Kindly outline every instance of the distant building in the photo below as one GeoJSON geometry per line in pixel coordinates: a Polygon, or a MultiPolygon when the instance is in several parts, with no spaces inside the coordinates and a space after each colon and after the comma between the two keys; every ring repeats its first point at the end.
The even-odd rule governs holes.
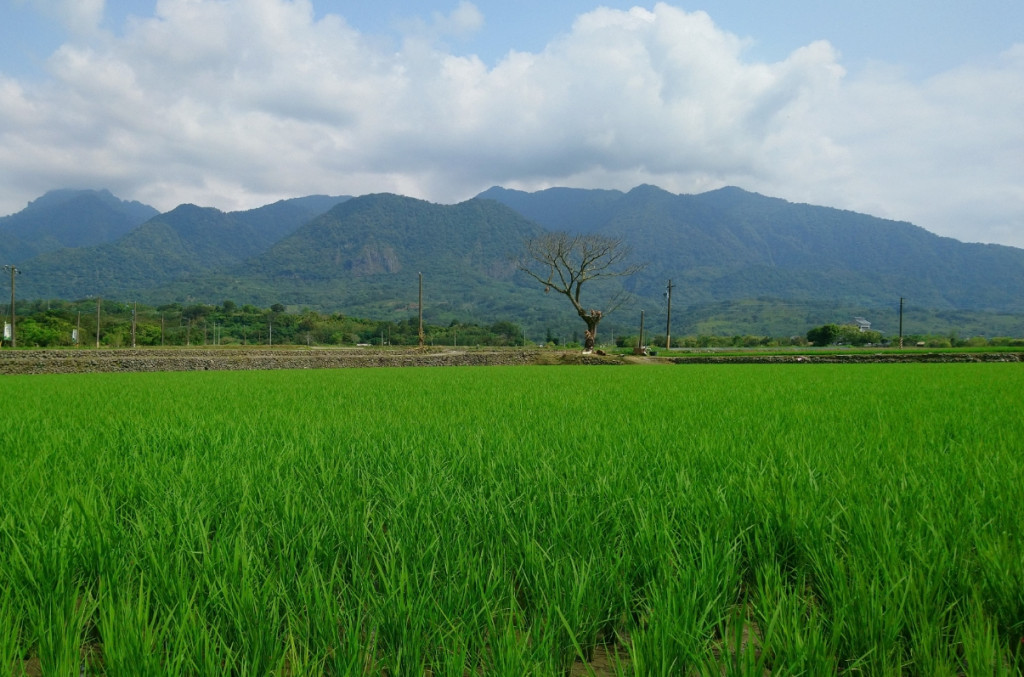
{"type": "Polygon", "coordinates": [[[862,317],[854,317],[853,320],[855,325],[857,325],[859,332],[865,332],[869,331],[871,327],[871,323],[862,317]]]}

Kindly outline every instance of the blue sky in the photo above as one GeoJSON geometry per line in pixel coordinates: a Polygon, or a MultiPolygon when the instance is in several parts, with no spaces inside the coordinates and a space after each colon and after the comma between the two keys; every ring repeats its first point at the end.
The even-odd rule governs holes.
{"type": "MultiPolygon", "coordinates": [[[[750,57],[774,61],[783,58],[796,47],[826,38],[841,52],[847,68],[858,69],[877,60],[900,68],[915,78],[931,75],[967,62],[986,59],[1024,38],[1024,4],[1018,0],[983,0],[977,4],[945,0],[869,0],[851,1],[791,0],[771,3],[748,0],[719,1],[706,3],[677,3],[682,9],[706,11],[724,29],[751,40],[750,57]]],[[[568,31],[575,17],[599,6],[627,9],[642,3],[633,2],[585,0],[517,0],[484,0],[474,3],[484,16],[483,27],[473,35],[451,41],[456,53],[475,53],[491,65],[512,49],[538,52],[553,38],[568,31]]],[[[30,0],[4,0],[0,10],[0,69],[8,73],[38,74],[44,61],[70,34],[53,9],[48,12],[30,0]]],[[[447,13],[458,4],[431,0],[322,0],[313,3],[316,17],[339,13],[360,30],[400,40],[403,26],[417,19],[429,21],[434,12],[447,13]]],[[[127,15],[148,16],[154,14],[155,0],[106,0],[102,25],[111,31],[122,32],[127,15]]]]}
{"type": "Polygon", "coordinates": [[[460,201],[494,184],[531,190],[557,185],[627,189],[650,182],[676,192],[698,192],[730,184],[795,201],[832,205],[910,222],[957,239],[1024,246],[1024,64],[1024,4],[1018,0],[936,1],[634,3],[630,2],[435,0],[0,0],[0,214],[15,212],[46,190],[61,187],[102,187],[166,210],[184,201],[234,210],[307,193],[357,194],[389,190],[441,202],[460,201]]]}

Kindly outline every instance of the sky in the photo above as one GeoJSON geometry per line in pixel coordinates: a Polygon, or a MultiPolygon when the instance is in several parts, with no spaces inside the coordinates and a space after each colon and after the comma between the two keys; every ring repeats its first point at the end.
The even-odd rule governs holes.
{"type": "Polygon", "coordinates": [[[142,201],[164,211],[185,202],[235,211],[308,194],[357,195],[388,191],[441,203],[464,201],[493,185],[532,191],[555,186],[628,190],[646,182],[676,193],[700,193],[730,184],[773,197],[858,211],[914,224],[957,240],[1024,247],[1024,3],[1019,0],[777,0],[647,3],[583,0],[0,0],[0,214],[15,213],[49,189],[106,188],[122,198],[142,201]]]}

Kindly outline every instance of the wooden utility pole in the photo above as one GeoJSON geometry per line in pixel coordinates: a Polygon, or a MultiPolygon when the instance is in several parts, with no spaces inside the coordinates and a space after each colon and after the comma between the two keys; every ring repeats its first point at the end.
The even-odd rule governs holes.
{"type": "Polygon", "coordinates": [[[671,296],[673,287],[671,279],[669,279],[667,287],[667,310],[666,333],[666,350],[670,349],[671,345],[671,308],[672,296],[671,296]]]}
{"type": "Polygon", "coordinates": [[[645,344],[644,341],[644,312],[642,309],[641,313],[640,326],[640,349],[642,353],[645,344]]]}
{"type": "Polygon", "coordinates": [[[96,321],[96,348],[98,349],[100,346],[100,337],[101,315],[101,298],[97,296],[96,321]]]}
{"type": "Polygon", "coordinates": [[[639,355],[643,354],[644,350],[643,348],[644,344],[644,312],[645,311],[641,310],[640,321],[640,333],[637,344],[634,349],[634,354],[639,355]]]}
{"type": "Polygon", "coordinates": [[[900,298],[899,313],[899,349],[903,349],[904,345],[903,336],[903,309],[904,299],[903,297],[900,298]]]}
{"type": "Polygon", "coordinates": [[[133,302],[132,315],[131,333],[132,337],[132,347],[133,349],[137,347],[136,337],[137,319],[137,302],[133,302]]]}
{"type": "Polygon", "coordinates": [[[10,272],[11,278],[11,347],[16,349],[16,315],[15,304],[16,300],[15,293],[15,276],[21,272],[12,264],[4,265],[4,270],[10,272]]]}
{"type": "Polygon", "coordinates": [[[420,349],[424,347],[425,339],[423,327],[423,278],[422,273],[419,273],[419,290],[418,313],[419,324],[418,333],[418,341],[420,349]]]}

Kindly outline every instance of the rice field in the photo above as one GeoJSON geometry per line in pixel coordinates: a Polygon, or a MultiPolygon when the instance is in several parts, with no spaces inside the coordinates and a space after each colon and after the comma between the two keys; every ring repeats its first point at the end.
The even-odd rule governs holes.
{"type": "Polygon", "coordinates": [[[1024,670],[1024,375],[1018,364],[911,364],[477,368],[12,376],[0,377],[0,674],[211,675],[1015,675],[1024,670]]]}

